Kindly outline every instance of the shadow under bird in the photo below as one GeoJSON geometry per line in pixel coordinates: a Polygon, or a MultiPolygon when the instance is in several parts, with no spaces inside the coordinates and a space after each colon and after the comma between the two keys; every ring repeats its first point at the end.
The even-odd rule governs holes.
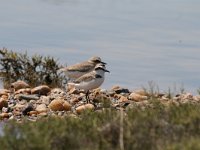
{"type": "Polygon", "coordinates": [[[72,83],[68,83],[68,85],[74,86],[77,89],[84,90],[86,93],[86,99],[87,103],[90,102],[89,95],[89,90],[92,90],[97,88],[101,86],[105,79],[105,72],[110,72],[107,70],[106,69],[104,64],[98,64],[100,65],[96,65],[93,71],[88,73],[73,81],[72,83]]]}
{"type": "Polygon", "coordinates": [[[73,80],[77,79],[85,74],[86,74],[94,70],[94,69],[97,64],[101,64],[100,63],[105,65],[107,63],[103,62],[102,62],[101,58],[96,56],[92,57],[86,61],[76,64],[66,67],[60,69],[60,71],[65,73],[65,75],[69,78],[67,79],[73,80]]]}

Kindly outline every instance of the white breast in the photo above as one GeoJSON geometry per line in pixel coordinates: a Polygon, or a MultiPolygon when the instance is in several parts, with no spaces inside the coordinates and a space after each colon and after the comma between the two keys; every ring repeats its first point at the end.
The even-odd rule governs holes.
{"type": "Polygon", "coordinates": [[[86,91],[89,90],[95,89],[101,86],[104,81],[104,77],[102,78],[96,78],[90,81],[86,82],[84,82],[84,81],[78,84],[75,84],[75,88],[80,89],[82,89],[86,91]]]}

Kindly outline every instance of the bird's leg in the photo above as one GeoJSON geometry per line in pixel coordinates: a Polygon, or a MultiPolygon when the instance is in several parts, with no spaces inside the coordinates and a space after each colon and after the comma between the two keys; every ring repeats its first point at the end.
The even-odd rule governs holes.
{"type": "Polygon", "coordinates": [[[90,102],[89,95],[89,89],[86,93],[86,102],[89,103],[90,102]]]}

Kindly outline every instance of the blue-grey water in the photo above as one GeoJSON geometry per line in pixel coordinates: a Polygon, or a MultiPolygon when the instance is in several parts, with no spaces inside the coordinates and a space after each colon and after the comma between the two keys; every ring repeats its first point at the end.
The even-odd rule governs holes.
{"type": "Polygon", "coordinates": [[[108,63],[107,69],[112,73],[106,75],[106,80],[102,87],[109,88],[115,85],[120,85],[132,89],[136,89],[147,85],[148,81],[153,81],[159,85],[160,90],[165,90],[169,87],[173,89],[175,87],[178,89],[183,87],[188,91],[195,92],[200,86],[200,1],[198,0],[9,0],[6,1],[0,0],[0,48],[4,47],[19,52],[27,52],[31,55],[35,53],[46,55],[54,56],[59,59],[60,63],[70,65],[85,60],[94,55],[101,56],[104,61],[108,63]]]}

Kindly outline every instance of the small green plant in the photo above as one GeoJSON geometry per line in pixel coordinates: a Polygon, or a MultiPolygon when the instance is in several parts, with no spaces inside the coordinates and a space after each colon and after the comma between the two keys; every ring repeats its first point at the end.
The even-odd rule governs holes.
{"type": "Polygon", "coordinates": [[[48,85],[52,87],[59,86],[62,84],[63,76],[56,71],[61,67],[55,59],[51,57],[47,56],[44,57],[39,55],[35,55],[31,57],[28,56],[27,53],[21,54],[23,53],[18,53],[11,51],[8,50],[4,48],[0,50],[0,76],[5,88],[8,88],[12,82],[14,82],[18,80],[22,80],[26,81],[29,85],[34,86],[41,85],[39,84],[44,84],[48,85]]]}
{"type": "Polygon", "coordinates": [[[181,84],[180,91],[181,94],[185,93],[185,91],[184,84],[181,84]]]}
{"type": "Polygon", "coordinates": [[[170,88],[168,88],[167,97],[170,99],[175,95],[172,93],[170,88]]]}
{"type": "Polygon", "coordinates": [[[150,99],[154,99],[156,96],[156,95],[160,93],[160,90],[158,85],[153,81],[149,81],[148,84],[148,86],[146,87],[143,86],[142,88],[145,92],[149,94],[150,98],[150,99]]]}

